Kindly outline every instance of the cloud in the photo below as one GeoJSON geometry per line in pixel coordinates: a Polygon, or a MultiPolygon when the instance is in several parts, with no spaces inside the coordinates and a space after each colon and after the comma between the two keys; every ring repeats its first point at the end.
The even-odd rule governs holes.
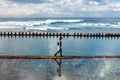
{"type": "Polygon", "coordinates": [[[50,2],[49,0],[12,0],[13,2],[22,3],[20,4],[32,3],[39,3],[50,2]]]}
{"type": "Polygon", "coordinates": [[[95,6],[93,5],[99,5],[99,3],[95,1],[89,1],[89,5],[95,6]]]}
{"type": "MultiPolygon", "coordinates": [[[[59,17],[64,16],[74,16],[79,15],[77,16],[83,15],[80,13],[87,13],[89,15],[88,13],[90,12],[92,13],[93,11],[96,15],[97,17],[98,12],[103,14],[103,12],[106,13],[111,12],[109,11],[116,12],[120,12],[120,2],[111,2],[108,0],[46,0],[38,1],[38,4],[35,0],[35,2],[32,2],[28,3],[30,2],[21,3],[17,2],[17,0],[13,1],[15,0],[9,1],[11,0],[0,0],[0,17],[4,16],[5,17],[22,17],[20,16],[25,17],[33,16],[40,17],[52,17],[50,16],[56,17],[61,16],[59,17]]],[[[83,16],[85,16],[84,14],[83,16]]]]}
{"type": "Polygon", "coordinates": [[[7,1],[3,1],[5,2],[0,3],[0,15],[9,16],[17,16],[15,17],[20,16],[28,16],[33,14],[42,13],[47,13],[45,12],[49,13],[52,12],[51,5],[46,3],[40,4],[36,4],[32,3],[28,4],[21,4],[13,2],[7,1]]]}

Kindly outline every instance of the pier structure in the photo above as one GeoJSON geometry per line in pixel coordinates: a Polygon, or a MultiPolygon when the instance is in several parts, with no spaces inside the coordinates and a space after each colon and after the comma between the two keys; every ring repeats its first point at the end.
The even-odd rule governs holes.
{"type": "Polygon", "coordinates": [[[46,32],[0,32],[0,36],[23,36],[21,37],[26,36],[27,38],[27,36],[31,37],[29,36],[38,37],[40,36],[41,38],[41,36],[46,37],[60,37],[58,36],[67,37],[109,37],[107,38],[112,37],[120,37],[120,33],[72,33],[74,34],[66,33],[58,33],[54,32],[56,33],[46,32]]]}

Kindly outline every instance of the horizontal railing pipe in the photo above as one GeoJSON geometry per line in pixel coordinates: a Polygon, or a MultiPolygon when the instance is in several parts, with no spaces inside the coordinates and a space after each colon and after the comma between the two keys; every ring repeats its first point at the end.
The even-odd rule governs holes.
{"type": "Polygon", "coordinates": [[[114,58],[120,58],[120,56],[8,56],[2,55],[4,56],[0,56],[0,59],[78,59],[91,58],[107,58],[105,59],[114,58]]]}

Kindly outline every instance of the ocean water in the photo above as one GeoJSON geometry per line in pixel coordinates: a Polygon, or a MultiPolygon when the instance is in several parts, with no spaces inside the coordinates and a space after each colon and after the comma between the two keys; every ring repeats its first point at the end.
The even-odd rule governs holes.
{"type": "MultiPolygon", "coordinates": [[[[102,58],[104,59],[97,59],[99,58],[92,59],[88,58],[90,59],[61,59],[63,60],[57,59],[58,60],[50,59],[19,59],[0,59],[0,80],[119,80],[120,78],[120,59],[118,58],[108,59],[102,58]]],[[[43,32],[62,32],[67,33],[67,32],[71,33],[78,32],[87,33],[85,32],[93,33],[97,32],[106,33],[110,32],[111,33],[119,33],[120,31],[120,19],[118,18],[82,18],[72,19],[64,18],[54,19],[56,18],[51,19],[27,18],[15,19],[11,19],[1,18],[0,21],[0,31],[16,31],[43,32]]],[[[62,51],[63,56],[115,56],[120,55],[120,38],[90,38],[84,37],[80,38],[76,37],[63,37],[62,42],[62,47],[63,53],[62,51]]],[[[58,37],[33,37],[5,36],[1,36],[0,39],[0,55],[39,55],[43,56],[54,55],[57,51],[57,47],[58,37]]]]}
{"type": "Polygon", "coordinates": [[[118,18],[58,18],[60,19],[53,18],[49,19],[45,18],[13,18],[7,19],[9,18],[5,19],[7,18],[1,18],[0,21],[0,30],[2,30],[7,31],[5,30],[12,31],[34,31],[51,32],[67,32],[71,33],[76,32],[84,32],[82,33],[89,32],[105,32],[103,33],[110,32],[119,32],[120,28],[120,19],[118,18]]]}

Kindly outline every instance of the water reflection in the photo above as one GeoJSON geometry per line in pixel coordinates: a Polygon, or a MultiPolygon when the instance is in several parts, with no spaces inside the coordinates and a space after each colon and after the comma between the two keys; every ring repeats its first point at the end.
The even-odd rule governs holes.
{"type": "Polygon", "coordinates": [[[57,64],[57,71],[59,76],[61,77],[61,69],[62,63],[62,59],[54,59],[57,64]]]}
{"type": "Polygon", "coordinates": [[[0,59],[0,80],[119,80],[120,78],[120,59],[61,59],[63,60],[59,59],[55,60],[51,59],[37,59],[35,60],[31,59],[27,60],[23,59],[0,59]]]}

